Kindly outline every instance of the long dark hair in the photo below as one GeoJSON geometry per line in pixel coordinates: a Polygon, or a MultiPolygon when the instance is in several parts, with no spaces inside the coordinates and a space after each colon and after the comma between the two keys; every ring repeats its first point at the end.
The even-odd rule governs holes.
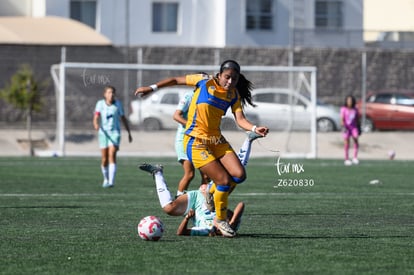
{"type": "Polygon", "coordinates": [[[352,102],[351,104],[351,108],[355,108],[356,102],[356,98],[352,95],[348,95],[345,97],[344,106],[347,107],[348,107],[347,100],[348,102],[348,98],[351,98],[352,102]]]}
{"type": "Polygon", "coordinates": [[[241,99],[242,106],[244,106],[248,104],[254,107],[256,106],[252,101],[252,97],[251,92],[254,87],[253,83],[247,79],[244,75],[240,73],[240,66],[236,61],[232,60],[226,60],[221,64],[220,69],[220,75],[224,70],[229,69],[234,69],[239,74],[239,78],[236,87],[241,99]]]}

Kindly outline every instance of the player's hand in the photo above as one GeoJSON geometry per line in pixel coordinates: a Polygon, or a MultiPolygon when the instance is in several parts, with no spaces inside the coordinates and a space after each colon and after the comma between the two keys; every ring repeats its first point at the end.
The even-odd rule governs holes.
{"type": "Polygon", "coordinates": [[[152,88],[148,86],[143,86],[145,87],[141,87],[137,88],[134,94],[136,96],[140,96],[142,97],[147,95],[151,93],[152,92],[153,92],[152,88]]]}
{"type": "Polygon", "coordinates": [[[186,216],[187,219],[191,218],[195,216],[195,211],[192,209],[190,209],[186,216]]]}
{"type": "Polygon", "coordinates": [[[257,128],[256,126],[256,133],[262,135],[263,137],[267,135],[269,131],[270,130],[266,127],[262,126],[258,126],[257,128]]]}

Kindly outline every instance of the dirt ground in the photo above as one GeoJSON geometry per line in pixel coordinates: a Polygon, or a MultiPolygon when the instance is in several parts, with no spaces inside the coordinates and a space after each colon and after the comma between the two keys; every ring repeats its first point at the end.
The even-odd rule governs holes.
{"type": "MultiPolygon", "coordinates": [[[[390,150],[395,152],[395,159],[414,160],[414,132],[393,132],[382,132],[364,133],[360,138],[360,148],[359,159],[388,159],[390,150]]],[[[292,133],[272,132],[265,138],[255,141],[252,150],[251,157],[270,157],[278,155],[288,157],[306,157],[304,153],[311,151],[309,135],[305,133],[292,133]]],[[[133,143],[128,143],[125,131],[118,156],[175,156],[174,143],[175,131],[146,132],[142,131],[132,131],[133,143]]],[[[99,156],[98,142],[95,131],[72,131],[66,135],[65,156],[99,156]]],[[[0,156],[25,156],[30,154],[27,139],[28,135],[25,130],[0,129],[0,156]]],[[[317,158],[336,159],[342,159],[344,154],[342,135],[339,131],[331,133],[317,133],[316,154],[317,158]]],[[[35,140],[34,147],[34,153],[38,156],[44,156],[59,155],[60,149],[56,143],[50,140],[54,135],[54,130],[33,130],[31,139],[35,140]]],[[[245,137],[244,131],[229,131],[222,133],[237,151],[245,137]]],[[[352,152],[352,144],[349,151],[352,152]]]]}

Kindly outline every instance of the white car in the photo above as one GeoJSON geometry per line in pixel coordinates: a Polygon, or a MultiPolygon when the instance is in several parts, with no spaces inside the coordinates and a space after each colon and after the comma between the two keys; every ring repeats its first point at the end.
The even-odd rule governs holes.
{"type": "MultiPolygon", "coordinates": [[[[255,123],[269,127],[272,130],[287,130],[290,122],[292,130],[310,130],[311,103],[308,98],[300,94],[294,92],[288,89],[276,88],[263,88],[261,89],[255,89],[252,93],[252,98],[257,107],[246,106],[245,110],[246,116],[256,118],[255,123]]],[[[318,102],[316,107],[317,125],[318,131],[323,132],[335,131],[340,129],[340,115],[339,108],[334,106],[318,102]]]]}
{"type": "Polygon", "coordinates": [[[185,86],[182,87],[164,88],[156,92],[149,95],[143,99],[140,99],[131,101],[131,112],[129,116],[129,120],[131,124],[142,126],[146,131],[156,131],[164,129],[177,129],[177,122],[173,119],[173,115],[181,98],[183,98],[184,94],[189,91],[193,91],[193,89],[185,86]]]}

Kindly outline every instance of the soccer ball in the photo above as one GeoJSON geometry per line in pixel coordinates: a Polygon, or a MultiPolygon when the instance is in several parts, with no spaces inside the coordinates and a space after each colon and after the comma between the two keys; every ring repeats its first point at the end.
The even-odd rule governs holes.
{"type": "Polygon", "coordinates": [[[144,240],[153,241],[157,241],[162,237],[164,230],[164,225],[162,221],[158,217],[154,216],[147,216],[143,218],[142,218],[139,223],[137,228],[139,237],[144,240]]]}

